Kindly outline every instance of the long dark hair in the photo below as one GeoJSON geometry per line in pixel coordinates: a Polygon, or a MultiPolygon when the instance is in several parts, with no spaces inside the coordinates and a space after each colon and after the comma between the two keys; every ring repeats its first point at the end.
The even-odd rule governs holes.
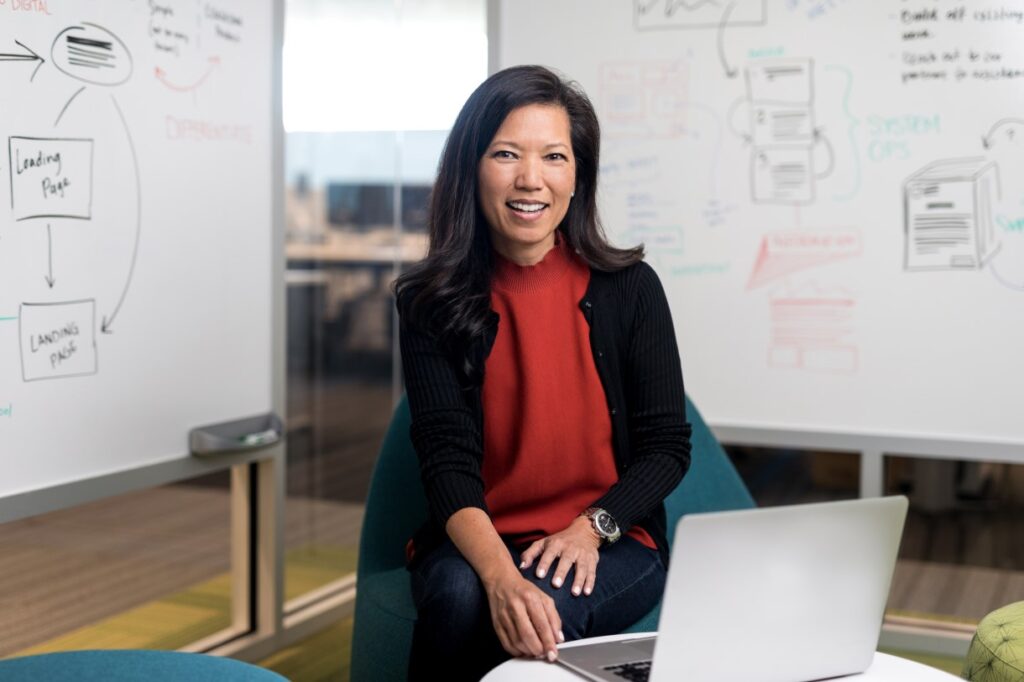
{"type": "Polygon", "coordinates": [[[624,250],[609,245],[599,219],[596,202],[600,139],[599,123],[594,108],[580,87],[542,66],[515,66],[491,75],[471,94],[458,115],[443,150],[429,206],[429,249],[426,257],[397,279],[395,287],[400,313],[406,323],[438,338],[465,378],[476,375],[479,368],[467,353],[473,342],[485,334],[489,316],[493,256],[489,229],[478,203],[478,164],[502,123],[512,110],[531,104],[549,104],[564,107],[570,120],[571,144],[576,163],[575,195],[558,230],[589,266],[600,271],[614,271],[629,266],[643,258],[643,245],[624,250]]]}

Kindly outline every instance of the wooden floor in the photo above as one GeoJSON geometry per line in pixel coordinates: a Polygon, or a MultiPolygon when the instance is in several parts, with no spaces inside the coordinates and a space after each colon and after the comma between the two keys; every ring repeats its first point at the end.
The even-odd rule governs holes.
{"type": "MultiPolygon", "coordinates": [[[[121,646],[163,648],[181,646],[228,626],[230,609],[228,491],[204,486],[172,485],[0,526],[0,657],[65,648],[121,646]]],[[[286,512],[286,598],[293,598],[354,571],[362,505],[291,497],[286,512]]]]}

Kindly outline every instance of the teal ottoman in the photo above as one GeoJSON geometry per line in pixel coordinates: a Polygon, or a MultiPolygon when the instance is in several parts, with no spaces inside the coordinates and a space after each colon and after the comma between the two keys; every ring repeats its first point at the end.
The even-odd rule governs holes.
{"type": "Polygon", "coordinates": [[[35,655],[0,661],[0,680],[7,682],[287,682],[286,678],[269,670],[233,659],[195,653],[149,650],[86,650],[35,655]]]}
{"type": "Polygon", "coordinates": [[[973,682],[1024,682],[1024,600],[996,610],[986,616],[979,624],[970,646],[965,663],[962,677],[973,682]]]}

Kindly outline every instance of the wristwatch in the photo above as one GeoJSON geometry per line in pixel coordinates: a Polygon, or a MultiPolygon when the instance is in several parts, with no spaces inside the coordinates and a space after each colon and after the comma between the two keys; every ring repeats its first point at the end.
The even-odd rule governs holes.
{"type": "Polygon", "coordinates": [[[593,507],[584,510],[583,515],[590,519],[595,531],[604,543],[610,544],[616,542],[621,536],[621,532],[617,523],[609,512],[601,508],[593,507]]]}

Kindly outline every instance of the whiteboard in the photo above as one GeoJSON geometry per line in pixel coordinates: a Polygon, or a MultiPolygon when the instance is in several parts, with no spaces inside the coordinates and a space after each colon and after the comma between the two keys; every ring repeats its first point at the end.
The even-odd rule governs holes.
{"type": "Polygon", "coordinates": [[[499,2],[495,51],[498,67],[527,63],[551,65],[581,83],[598,109],[603,131],[599,198],[606,229],[617,244],[643,243],[668,292],[681,348],[686,388],[712,425],[727,428],[835,435],[984,443],[1024,444],[1024,403],[1020,400],[1024,354],[1024,2],[972,3],[932,0],[924,3],[797,0],[519,0],[499,2]]]}
{"type": "Polygon", "coordinates": [[[271,409],[272,139],[279,123],[273,119],[273,2],[233,0],[96,0],[0,0],[0,287],[0,498],[187,457],[189,428],[265,413],[271,409]]]}

